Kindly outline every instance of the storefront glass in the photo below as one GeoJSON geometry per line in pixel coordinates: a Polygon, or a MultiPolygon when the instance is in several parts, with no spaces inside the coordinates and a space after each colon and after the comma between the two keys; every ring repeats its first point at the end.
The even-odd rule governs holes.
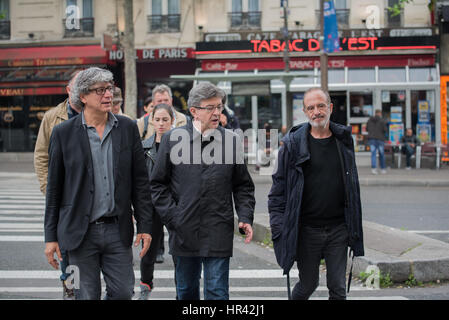
{"type": "Polygon", "coordinates": [[[55,106],[67,98],[63,95],[39,95],[35,96],[18,96],[0,97],[0,151],[9,152],[33,152],[40,124],[44,114],[50,108],[55,106]]]}
{"type": "Polygon", "coordinates": [[[411,119],[412,127],[413,131],[422,142],[435,142],[435,90],[411,90],[411,119]]]}
{"type": "Polygon", "coordinates": [[[348,70],[348,82],[351,83],[371,83],[375,82],[375,69],[373,68],[353,68],[349,69],[348,70]]]}
{"type": "Polygon", "coordinates": [[[392,82],[405,82],[406,80],[406,69],[404,68],[379,68],[379,82],[385,82],[387,83],[392,82]]]}
{"type": "Polygon", "coordinates": [[[350,92],[350,118],[363,118],[371,116],[373,113],[373,93],[369,91],[367,92],[350,92]]]}
{"type": "Polygon", "coordinates": [[[436,68],[432,67],[423,67],[419,68],[409,68],[409,80],[412,82],[425,82],[436,81],[438,77],[437,75],[436,68]]]}

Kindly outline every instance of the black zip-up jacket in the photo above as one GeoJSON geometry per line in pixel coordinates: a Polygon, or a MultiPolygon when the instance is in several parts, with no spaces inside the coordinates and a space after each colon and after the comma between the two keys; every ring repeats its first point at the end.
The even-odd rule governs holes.
{"type": "MultiPolygon", "coordinates": [[[[310,124],[306,123],[293,127],[282,140],[284,144],[279,150],[277,171],[272,177],[273,184],[268,197],[268,205],[272,237],[276,258],[284,273],[288,274],[296,259],[298,241],[299,219],[301,212],[301,204],[304,187],[304,175],[302,166],[310,157],[307,139],[310,129],[310,124]]],[[[348,229],[349,239],[349,246],[353,252],[354,256],[363,256],[364,254],[360,191],[353,144],[350,127],[330,122],[330,129],[335,137],[342,165],[342,172],[345,189],[345,221],[348,229]]]]}
{"type": "Polygon", "coordinates": [[[239,222],[253,224],[255,202],[253,181],[243,161],[237,161],[239,144],[237,135],[220,127],[214,131],[216,139],[208,143],[201,142],[201,135],[195,131],[191,121],[185,126],[173,129],[163,135],[161,141],[150,180],[151,193],[154,206],[162,221],[169,231],[169,253],[176,256],[213,257],[232,257],[234,229],[234,205],[239,222]],[[208,162],[200,156],[208,154],[212,151],[220,153],[221,164],[208,162]],[[187,161],[178,162],[179,158],[187,161]]]}

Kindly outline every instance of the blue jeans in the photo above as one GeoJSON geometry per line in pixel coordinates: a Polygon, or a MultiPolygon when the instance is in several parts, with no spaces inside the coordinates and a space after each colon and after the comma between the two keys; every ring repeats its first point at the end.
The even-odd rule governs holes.
{"type": "Polygon", "coordinates": [[[60,264],[61,272],[60,280],[63,281],[64,281],[68,278],[70,274],[65,272],[67,271],[66,270],[69,265],[68,252],[65,250],[60,250],[62,258],[62,260],[60,264]]]}
{"type": "Polygon", "coordinates": [[[229,257],[224,258],[210,257],[185,257],[177,256],[176,258],[175,271],[177,298],[180,300],[200,300],[200,281],[202,266],[204,269],[204,300],[229,300],[229,257]]]}
{"type": "Polygon", "coordinates": [[[376,139],[369,139],[369,143],[371,151],[371,165],[372,169],[377,168],[377,150],[379,153],[379,157],[380,165],[381,169],[385,169],[384,145],[384,141],[376,139]]]}

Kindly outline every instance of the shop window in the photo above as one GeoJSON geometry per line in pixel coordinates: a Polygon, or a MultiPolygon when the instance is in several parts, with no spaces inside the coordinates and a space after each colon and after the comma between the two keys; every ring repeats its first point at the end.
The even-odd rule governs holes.
{"type": "Polygon", "coordinates": [[[348,82],[353,83],[371,83],[375,82],[375,69],[367,69],[359,68],[361,69],[353,68],[352,69],[348,69],[348,82]]]}
{"type": "Polygon", "coordinates": [[[369,146],[367,136],[368,133],[366,127],[366,123],[369,117],[374,114],[373,101],[373,92],[350,92],[350,120],[352,129],[352,133],[356,151],[369,151],[369,146]]]}
{"type": "Polygon", "coordinates": [[[10,39],[10,27],[9,6],[9,0],[0,0],[0,40],[6,40],[10,39]]]}
{"type": "Polygon", "coordinates": [[[372,92],[350,92],[350,118],[360,118],[369,117],[373,115],[373,96],[372,92]]]}
{"type": "Polygon", "coordinates": [[[433,67],[425,67],[423,68],[409,68],[409,78],[410,82],[422,82],[433,81],[437,81],[438,78],[436,73],[436,69],[433,67]]]}
{"type": "Polygon", "coordinates": [[[329,69],[328,72],[328,82],[331,83],[337,83],[335,84],[345,83],[345,70],[343,69],[329,69]]]}
{"type": "Polygon", "coordinates": [[[385,90],[381,92],[382,111],[382,115],[384,119],[388,122],[388,141],[394,145],[399,144],[401,138],[404,133],[406,125],[406,90],[398,91],[387,91],[385,90]]]}
{"type": "Polygon", "coordinates": [[[302,71],[301,71],[296,72],[303,75],[306,77],[302,77],[294,78],[292,82],[291,81],[291,85],[311,84],[315,83],[314,82],[314,71],[312,70],[304,70],[302,71]]]}
{"type": "Polygon", "coordinates": [[[94,37],[94,26],[93,9],[93,5],[92,0],[67,0],[65,10],[65,19],[63,19],[64,33],[64,38],[83,37],[94,37]]]}
{"type": "Polygon", "coordinates": [[[411,90],[411,122],[413,131],[421,141],[422,143],[435,141],[435,90],[411,90]]]}
{"type": "Polygon", "coordinates": [[[180,21],[181,17],[180,12],[180,0],[150,0],[149,8],[151,8],[151,11],[147,17],[148,25],[148,33],[161,32],[180,32],[180,21]]]}
{"type": "Polygon", "coordinates": [[[404,68],[379,68],[379,82],[406,82],[406,69],[404,68]]]}
{"type": "Polygon", "coordinates": [[[229,20],[230,29],[260,29],[261,23],[261,13],[259,5],[259,0],[232,0],[231,5],[231,12],[228,14],[229,20]]]}

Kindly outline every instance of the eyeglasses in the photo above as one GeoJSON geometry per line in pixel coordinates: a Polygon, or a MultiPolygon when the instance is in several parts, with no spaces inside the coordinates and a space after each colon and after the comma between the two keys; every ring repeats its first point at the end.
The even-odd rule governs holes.
{"type": "Polygon", "coordinates": [[[224,107],[223,105],[214,106],[210,105],[209,106],[201,107],[196,107],[194,108],[205,110],[209,113],[211,113],[215,110],[217,110],[221,113],[223,111],[224,107]]]}
{"type": "Polygon", "coordinates": [[[322,111],[326,109],[327,107],[328,109],[328,105],[324,103],[319,103],[321,104],[318,104],[314,106],[313,105],[305,107],[306,111],[309,112],[314,112],[312,111],[316,108],[320,111],[322,111]]]}
{"type": "Polygon", "coordinates": [[[97,95],[101,95],[102,96],[104,95],[106,91],[110,91],[108,92],[113,93],[114,91],[114,86],[110,86],[106,87],[102,87],[90,89],[87,90],[90,92],[95,91],[97,95]]]}

